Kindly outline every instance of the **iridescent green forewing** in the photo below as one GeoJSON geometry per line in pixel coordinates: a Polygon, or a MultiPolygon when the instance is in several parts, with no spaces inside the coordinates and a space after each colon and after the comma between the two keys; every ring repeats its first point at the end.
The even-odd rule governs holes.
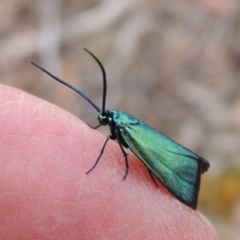
{"type": "Polygon", "coordinates": [[[204,170],[205,159],[204,159],[191,151],[172,140],[163,134],[154,129],[145,123],[124,112],[113,111],[114,115],[114,120],[116,123],[116,128],[127,146],[131,149],[134,154],[139,157],[142,161],[150,170],[165,186],[168,190],[182,202],[195,209],[197,205],[198,194],[200,185],[200,180],[201,174],[204,170]]]}

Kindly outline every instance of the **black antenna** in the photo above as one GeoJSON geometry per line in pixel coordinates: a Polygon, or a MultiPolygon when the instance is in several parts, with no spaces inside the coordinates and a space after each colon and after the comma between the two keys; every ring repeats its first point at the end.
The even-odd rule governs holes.
{"type": "MultiPolygon", "coordinates": [[[[48,71],[43,68],[32,62],[31,62],[32,64],[40,69],[54,79],[59,82],[65,85],[71,89],[76,92],[80,95],[86,100],[99,112],[101,111],[101,109],[100,108],[96,106],[96,104],[92,102],[92,100],[82,92],[76,88],[76,87],[57,77],[52,74],[48,71]]],[[[103,94],[102,107],[102,112],[105,112],[105,106],[107,89],[106,78],[106,73],[104,68],[102,64],[99,60],[95,55],[85,48],[83,49],[87,52],[96,60],[102,71],[103,77],[103,94]]]]}
{"type": "Polygon", "coordinates": [[[107,93],[107,84],[106,73],[104,68],[101,62],[100,61],[95,55],[85,48],[82,48],[87,52],[95,59],[102,71],[103,79],[103,91],[102,106],[102,112],[105,112],[106,97],[107,93]]]}

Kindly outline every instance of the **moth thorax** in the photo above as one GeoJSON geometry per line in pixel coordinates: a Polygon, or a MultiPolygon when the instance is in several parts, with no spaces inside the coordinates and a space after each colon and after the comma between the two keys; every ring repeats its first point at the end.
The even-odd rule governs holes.
{"type": "Polygon", "coordinates": [[[98,120],[101,125],[107,125],[109,122],[109,117],[107,113],[108,112],[100,112],[98,115],[98,120]]]}

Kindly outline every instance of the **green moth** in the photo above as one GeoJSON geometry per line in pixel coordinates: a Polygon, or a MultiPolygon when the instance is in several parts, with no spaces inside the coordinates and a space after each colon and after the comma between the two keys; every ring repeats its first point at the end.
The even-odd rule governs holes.
{"type": "Polygon", "coordinates": [[[133,153],[145,164],[148,169],[150,175],[155,184],[154,176],[179,200],[193,209],[197,209],[198,195],[200,187],[201,174],[207,171],[210,165],[208,161],[164,135],[142,121],[127,113],[122,111],[109,111],[105,109],[106,102],[107,86],[106,72],[102,64],[95,55],[88,50],[84,48],[96,61],[100,67],[103,75],[103,89],[102,110],[94,103],[82,92],[70,84],[52,74],[34,63],[31,63],[39,68],[54,79],[70,88],[79,94],[93,106],[98,112],[98,117],[99,125],[91,128],[96,129],[101,126],[109,126],[111,134],[107,138],[95,163],[87,173],[88,174],[95,168],[99,161],[109,140],[117,140],[125,159],[126,169],[123,181],[127,176],[129,167],[128,160],[128,155],[123,148],[130,148],[133,153]]]}

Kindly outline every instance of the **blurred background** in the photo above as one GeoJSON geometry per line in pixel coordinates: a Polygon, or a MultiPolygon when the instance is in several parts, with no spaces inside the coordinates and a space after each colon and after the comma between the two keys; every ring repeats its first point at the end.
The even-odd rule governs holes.
{"type": "Polygon", "coordinates": [[[29,63],[34,61],[56,75],[72,83],[84,92],[101,108],[102,94],[102,77],[98,64],[83,50],[84,46],[94,53],[102,62],[107,72],[108,82],[107,108],[127,111],[210,161],[211,169],[203,175],[200,196],[199,210],[213,223],[221,240],[240,240],[240,2],[236,0],[118,0],[83,0],[79,1],[69,0],[39,0],[35,1],[25,0],[0,0],[0,83],[16,87],[53,103],[71,112],[92,125],[97,123],[95,110],[77,94],[51,79],[29,63]]]}

